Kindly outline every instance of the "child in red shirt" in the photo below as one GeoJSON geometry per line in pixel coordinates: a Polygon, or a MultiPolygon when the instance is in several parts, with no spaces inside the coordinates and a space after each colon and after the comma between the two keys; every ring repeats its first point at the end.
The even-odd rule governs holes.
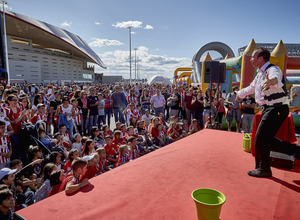
{"type": "Polygon", "coordinates": [[[81,188],[89,184],[89,182],[87,178],[81,181],[81,179],[80,177],[86,173],[87,169],[87,163],[84,159],[80,158],[76,158],[72,163],[72,171],[64,180],[59,190],[59,192],[60,192],[64,190],[67,195],[69,195],[76,192],[77,191],[81,188]]]}
{"type": "Polygon", "coordinates": [[[36,124],[39,121],[44,121],[46,123],[47,127],[47,134],[49,134],[49,122],[46,114],[45,113],[45,105],[41,103],[40,102],[37,106],[37,113],[35,113],[33,117],[31,119],[32,124],[36,124]]]}
{"type": "Polygon", "coordinates": [[[113,135],[114,139],[111,141],[114,143],[118,146],[123,145],[121,144],[126,144],[126,140],[125,142],[121,137],[121,131],[117,130],[116,130],[113,135]]]}
{"type": "Polygon", "coordinates": [[[110,135],[111,137],[112,133],[110,130],[108,125],[103,125],[102,127],[103,133],[103,137],[105,137],[109,135],[110,135]]]}
{"type": "Polygon", "coordinates": [[[180,139],[180,135],[177,127],[177,124],[174,120],[171,124],[171,126],[168,130],[167,135],[168,133],[169,138],[172,142],[176,141],[180,139]]]}
{"type": "Polygon", "coordinates": [[[48,197],[49,197],[58,193],[63,181],[64,181],[64,180],[66,176],[64,170],[58,170],[53,172],[52,172],[50,176],[50,184],[52,188],[49,194],[48,193],[48,197]]]}
{"type": "Polygon", "coordinates": [[[197,119],[193,119],[192,121],[192,125],[191,123],[189,130],[189,134],[192,134],[197,132],[201,130],[199,124],[198,126],[198,122],[197,119]]]}
{"type": "Polygon", "coordinates": [[[82,180],[86,178],[89,179],[90,179],[96,176],[97,175],[98,175],[96,167],[97,161],[95,157],[95,154],[91,154],[91,155],[84,156],[83,159],[85,159],[87,162],[87,170],[85,174],[86,175],[81,176],[82,180]]]}
{"type": "Polygon", "coordinates": [[[116,166],[117,164],[117,162],[118,148],[116,144],[112,143],[112,136],[109,135],[105,137],[106,145],[104,147],[106,151],[107,157],[107,161],[108,159],[109,164],[116,166]]]}
{"type": "Polygon", "coordinates": [[[77,149],[72,149],[69,153],[67,160],[67,161],[64,166],[63,169],[66,174],[70,172],[72,169],[71,165],[72,165],[73,160],[79,157],[79,153],[77,149]]]}

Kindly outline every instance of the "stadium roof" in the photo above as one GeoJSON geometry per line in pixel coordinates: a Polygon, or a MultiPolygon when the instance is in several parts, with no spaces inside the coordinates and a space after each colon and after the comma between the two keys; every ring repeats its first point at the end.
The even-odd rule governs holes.
{"type": "Polygon", "coordinates": [[[5,11],[6,17],[6,25],[7,35],[23,38],[30,39],[32,40],[33,44],[38,44],[42,48],[48,48],[60,50],[69,53],[86,60],[89,62],[97,64],[101,67],[106,69],[106,67],[102,61],[96,53],[89,47],[87,43],[78,36],[65,30],[55,26],[14,12],[9,11],[5,11]]]}

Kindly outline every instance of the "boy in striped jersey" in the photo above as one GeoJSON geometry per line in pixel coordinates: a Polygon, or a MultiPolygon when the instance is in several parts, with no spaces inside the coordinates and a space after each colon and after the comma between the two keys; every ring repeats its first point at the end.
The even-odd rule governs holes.
{"type": "Polygon", "coordinates": [[[0,169],[4,168],[10,162],[10,158],[12,154],[12,150],[10,142],[10,138],[5,134],[5,125],[6,125],[5,121],[1,120],[0,121],[0,169]]]}
{"type": "Polygon", "coordinates": [[[130,161],[130,157],[128,147],[127,145],[121,145],[119,148],[118,162],[118,166],[122,165],[130,161]]]}

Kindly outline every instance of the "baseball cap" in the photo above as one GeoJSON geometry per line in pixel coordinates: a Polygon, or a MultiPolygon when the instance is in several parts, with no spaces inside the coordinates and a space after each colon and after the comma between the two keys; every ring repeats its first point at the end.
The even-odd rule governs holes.
{"type": "Polygon", "coordinates": [[[37,104],[37,108],[44,106],[46,105],[42,103],[38,103],[40,104],[37,104]]]}
{"type": "Polygon", "coordinates": [[[95,155],[94,154],[92,155],[88,155],[83,157],[84,160],[88,162],[89,161],[93,159],[95,155]]]}
{"type": "Polygon", "coordinates": [[[17,173],[17,169],[12,170],[9,168],[2,168],[0,171],[0,181],[4,176],[15,173],[16,171],[17,173]]]}

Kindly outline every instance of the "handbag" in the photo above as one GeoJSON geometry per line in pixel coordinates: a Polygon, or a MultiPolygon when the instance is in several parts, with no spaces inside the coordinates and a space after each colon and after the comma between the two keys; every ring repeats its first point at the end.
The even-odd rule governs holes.
{"type": "Polygon", "coordinates": [[[167,106],[171,107],[176,105],[176,102],[174,101],[168,101],[167,104],[167,106]]]}

